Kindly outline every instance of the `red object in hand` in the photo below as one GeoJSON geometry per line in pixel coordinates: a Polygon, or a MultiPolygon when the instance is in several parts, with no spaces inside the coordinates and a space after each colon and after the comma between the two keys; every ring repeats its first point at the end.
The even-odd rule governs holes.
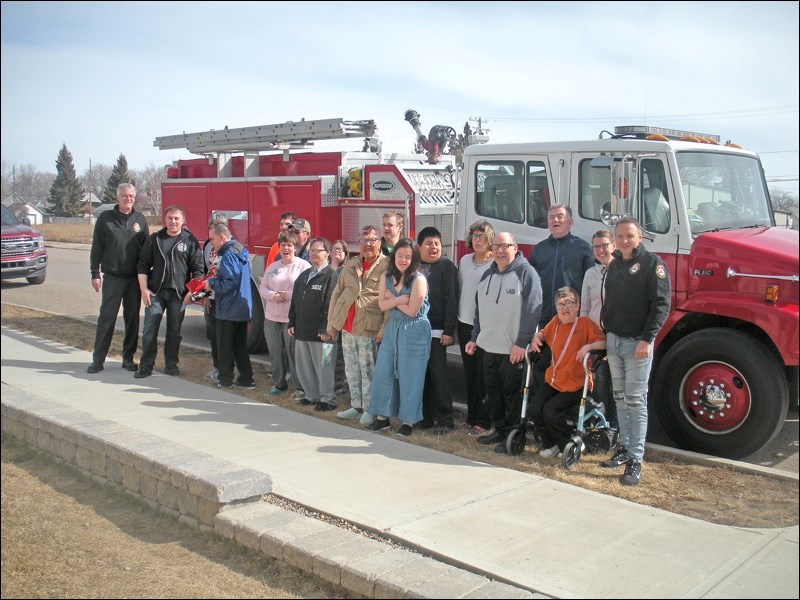
{"type": "Polygon", "coordinates": [[[186,284],[186,288],[191,294],[195,294],[204,290],[207,277],[200,278],[193,278],[186,284]]]}

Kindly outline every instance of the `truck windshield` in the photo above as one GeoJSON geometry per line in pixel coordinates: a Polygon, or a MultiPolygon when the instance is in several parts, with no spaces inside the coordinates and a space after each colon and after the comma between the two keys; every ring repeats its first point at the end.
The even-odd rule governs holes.
{"type": "Polygon", "coordinates": [[[710,152],[686,152],[677,153],[677,161],[682,188],[689,215],[692,234],[698,234],[709,230],[730,229],[757,226],[773,226],[772,217],[769,208],[769,198],[757,159],[752,157],[710,152]]]}

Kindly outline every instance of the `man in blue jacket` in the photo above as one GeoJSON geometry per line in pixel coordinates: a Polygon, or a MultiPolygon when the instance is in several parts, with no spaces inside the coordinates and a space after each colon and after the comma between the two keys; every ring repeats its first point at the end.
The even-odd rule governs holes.
{"type": "Polygon", "coordinates": [[[218,388],[230,388],[233,384],[234,361],[239,374],[235,387],[247,389],[255,389],[252,367],[247,346],[247,327],[252,318],[251,272],[248,252],[238,240],[234,240],[227,225],[217,224],[210,229],[210,240],[217,252],[219,262],[216,274],[205,281],[205,289],[214,292],[216,304],[216,315],[218,354],[218,388]]]}
{"type": "Polygon", "coordinates": [[[184,229],[185,212],[180,206],[172,205],[165,210],[165,227],[148,237],[140,254],[137,268],[139,284],[145,309],[145,318],[142,340],[142,354],[138,371],[133,376],[138,379],[149,377],[152,373],[157,353],[159,328],[165,311],[167,315],[167,328],[164,347],[165,375],[180,376],[178,365],[180,345],[182,338],[180,333],[186,306],[191,299],[185,284],[191,279],[202,277],[205,271],[203,254],[198,241],[189,231],[184,229]]]}

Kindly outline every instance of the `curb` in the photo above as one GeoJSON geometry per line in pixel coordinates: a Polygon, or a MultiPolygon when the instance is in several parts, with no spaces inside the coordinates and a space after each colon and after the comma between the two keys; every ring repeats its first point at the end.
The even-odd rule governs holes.
{"type": "Polygon", "coordinates": [[[262,500],[272,489],[272,479],[266,474],[251,470],[109,420],[99,420],[88,413],[66,408],[54,402],[21,392],[22,398],[10,398],[7,393],[1,402],[2,432],[16,438],[78,468],[81,472],[102,485],[111,485],[182,522],[221,536],[294,567],[359,596],[372,598],[551,598],[543,595],[471,572],[404,549],[394,547],[323,521],[278,507],[262,500]]]}

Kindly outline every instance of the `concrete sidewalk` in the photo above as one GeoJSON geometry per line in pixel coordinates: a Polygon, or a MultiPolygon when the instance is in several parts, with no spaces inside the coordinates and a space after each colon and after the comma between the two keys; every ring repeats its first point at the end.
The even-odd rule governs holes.
{"type": "Polygon", "coordinates": [[[20,436],[190,522],[213,530],[312,572],[355,593],[370,597],[718,598],[797,598],[800,592],[798,581],[798,528],[746,529],[712,524],[621,500],[536,476],[475,462],[404,442],[394,436],[366,432],[163,375],[136,381],[113,360],[97,375],[86,374],[90,353],[2,328],[2,432],[20,436]],[[387,535],[422,554],[408,552],[259,501],[269,491],[313,509],[387,535]]]}

